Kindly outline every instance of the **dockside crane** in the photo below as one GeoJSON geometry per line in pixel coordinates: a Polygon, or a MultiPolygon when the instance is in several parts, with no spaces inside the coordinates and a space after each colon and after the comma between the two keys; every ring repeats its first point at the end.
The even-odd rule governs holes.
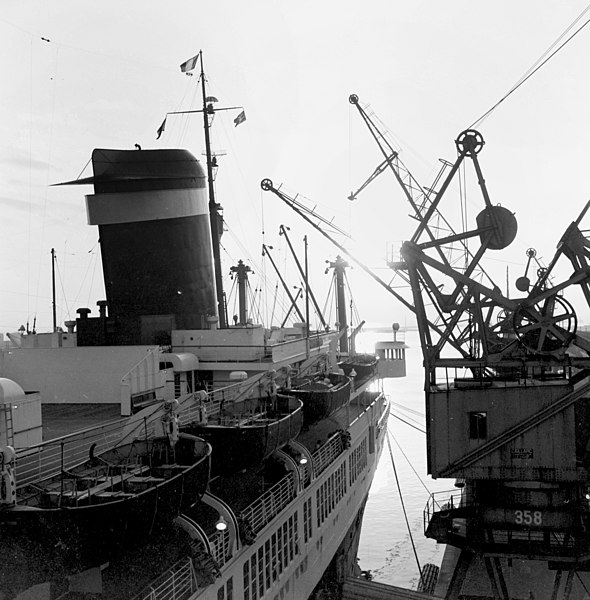
{"type": "MultiPolygon", "coordinates": [[[[521,275],[515,284],[521,295],[509,298],[483,268],[484,259],[509,247],[517,236],[517,219],[509,209],[493,202],[484,177],[480,156],[485,144],[482,134],[470,128],[460,133],[455,141],[457,160],[445,163],[431,188],[420,187],[374,119],[353,94],[348,101],[357,108],[382,154],[384,160],[349,199],[354,199],[379,175],[391,170],[410,205],[417,225],[412,237],[401,245],[401,261],[389,264],[410,284],[411,299],[405,298],[356,259],[267,179],[261,185],[281,198],[416,315],[424,361],[428,472],[435,478],[456,478],[466,485],[442,499],[433,494],[425,510],[425,535],[460,549],[464,564],[474,564],[474,557],[481,557],[495,596],[508,598],[510,594],[501,558],[541,561],[554,572],[553,597],[561,590],[561,572],[568,572],[564,599],[568,595],[575,570],[590,570],[590,341],[578,331],[578,321],[572,298],[580,289],[585,310],[590,306],[590,239],[582,226],[590,201],[563,234],[547,267],[538,267],[536,281],[521,275]],[[482,203],[473,224],[454,227],[444,213],[457,178],[469,163],[473,168],[482,203]]],[[[529,266],[537,251],[529,248],[527,255],[529,266]]]]}
{"type": "MultiPolygon", "coordinates": [[[[534,284],[525,276],[517,279],[517,288],[524,296],[509,299],[493,281],[484,286],[477,275],[485,255],[508,248],[517,235],[517,220],[509,210],[491,201],[479,157],[484,145],[483,135],[468,128],[455,139],[457,157],[437,189],[425,190],[416,184],[396,153],[388,155],[375,172],[392,169],[414,211],[418,224],[413,236],[401,246],[402,261],[392,266],[408,274],[424,357],[428,471],[434,477],[454,477],[466,481],[462,490],[441,501],[433,496],[425,509],[426,536],[462,549],[462,559],[468,563],[476,556],[482,557],[495,596],[510,597],[500,557],[544,561],[555,573],[552,597],[557,598],[563,570],[569,573],[564,597],[568,595],[575,570],[590,568],[590,451],[590,342],[577,332],[577,315],[566,295],[579,288],[590,307],[590,241],[580,227],[590,202],[564,233],[547,268],[539,268],[534,284]],[[483,202],[474,227],[458,234],[449,225],[447,235],[440,235],[439,216],[461,164],[471,161],[483,202]],[[467,254],[463,265],[446,260],[448,248],[459,241],[467,254]],[[560,280],[556,267],[568,258],[571,274],[560,280]],[[473,252],[467,250],[468,239],[477,242],[473,252]],[[439,332],[430,327],[433,322],[441,324],[439,332]],[[464,350],[457,356],[457,344],[464,350]]],[[[351,98],[383,153],[383,137],[355,96],[351,98]]],[[[531,248],[526,252],[530,263],[537,253],[531,248]]]]}

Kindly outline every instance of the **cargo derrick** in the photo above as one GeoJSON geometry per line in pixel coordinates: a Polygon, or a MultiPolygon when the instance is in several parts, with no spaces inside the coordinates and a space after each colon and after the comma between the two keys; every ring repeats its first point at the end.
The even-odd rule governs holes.
{"type": "MultiPolygon", "coordinates": [[[[418,225],[413,237],[402,245],[401,261],[389,264],[410,285],[424,359],[428,472],[435,478],[457,478],[456,493],[432,496],[425,510],[425,535],[483,557],[491,580],[505,590],[499,557],[544,560],[556,571],[556,587],[563,571],[590,570],[590,342],[578,334],[576,313],[566,297],[575,289],[581,290],[586,305],[590,305],[590,242],[579,227],[590,203],[566,230],[548,267],[538,269],[534,284],[526,276],[517,278],[516,287],[524,296],[509,299],[482,269],[484,254],[506,248],[516,237],[517,225],[514,215],[506,208],[491,203],[478,158],[485,141],[476,130],[466,130],[456,138],[457,158],[453,165],[447,161],[431,189],[419,186],[355,95],[349,101],[356,106],[385,157],[364,186],[383,171],[391,170],[413,208],[418,225]],[[471,230],[457,234],[439,211],[461,164],[472,162],[484,205],[471,230]],[[560,282],[558,273],[569,260],[574,271],[560,282]]],[[[536,253],[531,248],[527,253],[530,262],[536,253]]]]}

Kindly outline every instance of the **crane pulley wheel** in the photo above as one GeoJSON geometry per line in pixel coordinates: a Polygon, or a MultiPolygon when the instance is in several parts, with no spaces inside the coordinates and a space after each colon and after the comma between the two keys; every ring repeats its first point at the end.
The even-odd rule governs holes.
{"type": "Polygon", "coordinates": [[[552,295],[530,305],[521,305],[515,310],[513,323],[515,332],[521,344],[526,348],[536,354],[549,354],[557,352],[568,346],[576,334],[577,326],[577,319],[574,309],[569,302],[562,297],[556,295],[552,295]]]}
{"type": "Polygon", "coordinates": [[[477,130],[467,129],[460,133],[455,142],[458,150],[463,154],[477,154],[482,150],[484,143],[483,137],[477,130]]]}

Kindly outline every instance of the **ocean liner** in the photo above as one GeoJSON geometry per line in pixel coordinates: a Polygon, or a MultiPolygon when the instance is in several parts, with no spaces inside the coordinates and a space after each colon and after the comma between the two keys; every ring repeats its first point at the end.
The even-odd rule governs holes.
{"type": "MultiPolygon", "coordinates": [[[[338,327],[312,331],[307,323],[269,329],[253,324],[243,301],[232,326],[227,323],[219,256],[222,216],[214,197],[208,132],[215,109],[207,94],[200,54],[207,169],[185,150],[95,150],[92,154],[93,176],[68,183],[94,185],[94,193],[86,196],[89,224],[98,226],[106,294],[95,317],[88,308],[78,309],[78,318],[51,333],[14,336],[0,357],[1,447],[0,545],[4,559],[0,567],[0,588],[7,599],[19,597],[132,599],[197,598],[222,600],[297,599],[336,593],[343,578],[353,572],[364,506],[386,434],[389,405],[386,396],[373,385],[379,378],[405,375],[405,347],[402,341],[381,342],[379,361],[357,354],[348,346],[346,304],[339,293],[338,327]],[[303,378],[322,382],[326,392],[309,393],[303,378]],[[19,409],[26,408],[31,419],[22,423],[19,409]],[[83,431],[72,431],[74,421],[87,424],[83,431]],[[44,421],[31,423],[38,415],[42,400],[44,421]],[[196,480],[184,475],[199,467],[196,480]],[[40,429],[51,432],[39,440],[40,429]]],[[[235,269],[243,300],[248,270],[242,262],[235,269]]],[[[344,261],[333,262],[337,281],[342,283],[344,261]]]]}

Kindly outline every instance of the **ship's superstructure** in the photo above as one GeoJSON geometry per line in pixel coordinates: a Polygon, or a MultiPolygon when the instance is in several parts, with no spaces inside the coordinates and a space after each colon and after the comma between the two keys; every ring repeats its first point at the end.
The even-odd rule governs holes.
{"type": "MultiPolygon", "coordinates": [[[[188,556],[177,563],[158,582],[163,597],[173,589],[175,594],[190,593],[190,598],[233,598],[256,599],[280,597],[297,599],[310,597],[319,580],[318,575],[326,570],[330,562],[337,575],[334,579],[351,572],[351,557],[343,550],[355,545],[351,538],[358,536],[366,497],[385,439],[389,404],[380,393],[363,392],[351,401],[347,408],[332,415],[330,426],[325,421],[321,428],[312,428],[278,453],[274,458],[287,466],[284,475],[237,515],[231,508],[236,503],[226,482],[212,482],[212,494],[204,500],[217,508],[228,524],[227,530],[213,531],[204,539],[207,552],[212,558],[208,570],[188,556]],[[191,573],[180,586],[181,573],[191,573]],[[325,440],[316,436],[332,431],[325,440]]],[[[201,508],[197,507],[180,517],[177,524],[186,530],[193,540],[203,540],[201,528],[196,526],[190,514],[197,514],[201,508]]],[[[150,587],[142,597],[152,598],[150,587]]]]}
{"type": "MultiPolygon", "coordinates": [[[[42,402],[63,414],[59,425],[43,424],[53,434],[40,443],[20,445],[9,425],[1,457],[0,551],[11,558],[0,566],[0,586],[7,597],[50,590],[50,597],[70,598],[87,591],[105,599],[172,598],[243,600],[286,598],[299,600],[353,572],[363,510],[386,433],[389,402],[373,385],[379,378],[405,375],[404,342],[389,342],[381,359],[348,351],[345,303],[342,287],[344,260],[332,262],[339,291],[339,329],[311,330],[307,322],[269,329],[251,322],[244,302],[249,267],[241,262],[235,267],[240,288],[240,312],[232,326],[220,318],[215,246],[220,241],[210,222],[219,218],[218,205],[207,200],[205,171],[189,152],[178,150],[136,150],[97,149],[92,154],[94,176],[70,183],[94,185],[94,194],[87,196],[88,222],[99,227],[106,293],[95,318],[87,307],[78,310],[78,320],[66,322],[68,331],[20,336],[0,354],[0,371],[27,389],[39,389],[42,402]],[[73,434],[66,423],[89,411],[110,409],[119,417],[73,434]]],[[[206,126],[213,109],[209,102],[204,107],[206,126]]]]}

